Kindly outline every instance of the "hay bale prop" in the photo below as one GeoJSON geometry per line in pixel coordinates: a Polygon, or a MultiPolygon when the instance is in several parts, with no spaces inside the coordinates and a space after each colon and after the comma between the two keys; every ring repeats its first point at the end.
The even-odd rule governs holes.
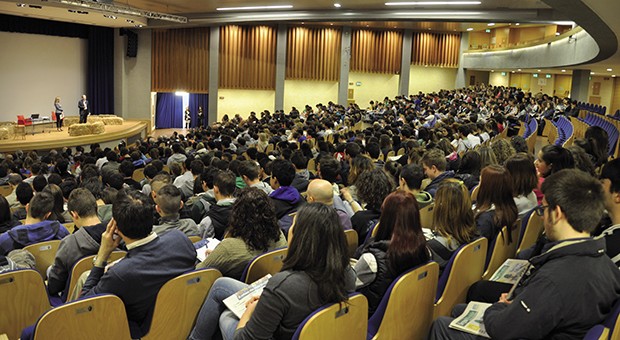
{"type": "Polygon", "coordinates": [[[79,117],[75,116],[65,116],[63,123],[64,126],[69,127],[74,124],[78,124],[79,122],[79,117]]]}
{"type": "Polygon", "coordinates": [[[103,122],[99,121],[100,122],[95,122],[91,124],[91,134],[101,134],[105,132],[105,126],[103,122]]]}
{"type": "Polygon", "coordinates": [[[0,139],[8,139],[9,137],[9,130],[6,128],[0,128],[0,139]]]}

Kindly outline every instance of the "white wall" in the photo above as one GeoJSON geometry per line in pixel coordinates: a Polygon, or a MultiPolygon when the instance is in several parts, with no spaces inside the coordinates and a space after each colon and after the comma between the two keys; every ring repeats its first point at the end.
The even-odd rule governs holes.
{"type": "Polygon", "coordinates": [[[115,75],[115,107],[115,114],[126,119],[132,119],[151,120],[151,114],[152,98],[151,93],[151,30],[144,29],[135,31],[138,35],[138,50],[136,58],[132,58],[126,57],[126,36],[120,36],[115,29],[115,75]]]}
{"type": "Polygon", "coordinates": [[[426,67],[417,65],[411,65],[410,73],[409,92],[411,94],[416,94],[420,91],[427,93],[432,92],[436,92],[442,89],[454,89],[458,69],[454,68],[426,67]]]}
{"type": "Polygon", "coordinates": [[[395,74],[383,74],[371,73],[351,72],[349,75],[349,89],[353,89],[355,102],[362,108],[368,107],[370,101],[381,102],[386,96],[392,98],[398,95],[399,75],[395,74]]]}
{"type": "Polygon", "coordinates": [[[496,72],[491,72],[489,76],[489,84],[495,86],[509,86],[509,81],[510,79],[509,74],[502,75],[502,72],[496,72]]]}
{"type": "Polygon", "coordinates": [[[54,107],[53,103],[56,96],[60,96],[63,107],[67,116],[78,116],[77,103],[81,95],[86,92],[87,83],[86,79],[87,69],[87,40],[83,39],[19,33],[0,32],[0,45],[2,50],[0,57],[0,121],[16,121],[16,115],[23,115],[29,117],[31,113],[38,113],[42,116],[49,116],[54,107]]]}

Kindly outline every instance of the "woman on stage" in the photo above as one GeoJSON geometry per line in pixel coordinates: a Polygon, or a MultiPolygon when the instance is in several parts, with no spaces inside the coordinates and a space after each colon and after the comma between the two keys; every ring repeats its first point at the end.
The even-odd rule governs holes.
{"type": "Polygon", "coordinates": [[[63,131],[62,129],[62,125],[64,118],[63,109],[60,103],[60,97],[56,97],[54,101],[55,111],[57,130],[58,131],[63,131]]]}

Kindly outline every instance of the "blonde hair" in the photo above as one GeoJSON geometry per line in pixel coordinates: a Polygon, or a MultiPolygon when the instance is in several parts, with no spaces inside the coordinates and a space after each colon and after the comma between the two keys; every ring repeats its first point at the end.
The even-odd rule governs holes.
{"type": "Polygon", "coordinates": [[[58,97],[55,97],[54,104],[61,102],[60,101],[60,97],[56,96],[58,97]]]}
{"type": "Polygon", "coordinates": [[[442,236],[449,240],[455,239],[459,244],[465,244],[471,242],[477,235],[477,229],[475,223],[471,200],[469,192],[462,182],[454,179],[446,179],[440,184],[435,196],[435,206],[433,214],[433,225],[436,231],[442,236]]]}

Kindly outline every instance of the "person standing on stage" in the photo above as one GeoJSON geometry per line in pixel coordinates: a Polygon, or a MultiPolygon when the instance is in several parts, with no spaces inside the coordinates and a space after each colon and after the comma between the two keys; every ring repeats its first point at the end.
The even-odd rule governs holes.
{"type": "Polygon", "coordinates": [[[186,107],[184,114],[184,127],[185,129],[189,129],[191,125],[191,113],[189,107],[186,107]]]}
{"type": "Polygon", "coordinates": [[[64,117],[63,110],[63,109],[60,103],[60,97],[56,97],[54,101],[55,111],[57,130],[58,131],[62,131],[62,126],[64,117]]]}
{"type": "Polygon", "coordinates": [[[89,112],[88,106],[88,102],[86,98],[86,95],[82,95],[81,99],[78,103],[79,112],[79,116],[80,118],[79,123],[86,123],[89,112]]]}
{"type": "Polygon", "coordinates": [[[201,106],[199,106],[198,111],[198,123],[197,127],[200,128],[202,128],[204,125],[204,115],[203,110],[201,106]]]}

